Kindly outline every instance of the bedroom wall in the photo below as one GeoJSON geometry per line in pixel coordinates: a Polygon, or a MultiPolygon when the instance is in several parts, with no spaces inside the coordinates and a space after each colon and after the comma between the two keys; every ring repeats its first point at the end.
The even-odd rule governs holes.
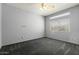
{"type": "Polygon", "coordinates": [[[1,9],[2,11],[2,5],[1,7],[2,4],[0,2],[0,49],[1,47],[1,41],[2,39],[1,34],[2,30],[1,32],[1,26],[2,28],[1,24],[2,18],[1,20],[2,14],[1,9]]]}
{"type": "Polygon", "coordinates": [[[2,45],[5,46],[3,45],[7,45],[11,44],[25,41],[30,40],[36,39],[39,38],[44,37],[44,18],[42,16],[34,14],[35,13],[31,13],[27,11],[24,11],[20,9],[10,6],[11,5],[2,4],[2,10],[3,8],[2,15],[2,31],[3,29],[2,34],[2,45]]]}
{"type": "MultiPolygon", "coordinates": [[[[79,44],[79,25],[78,27],[79,23],[79,5],[76,6],[65,10],[49,15],[45,17],[46,19],[46,37],[51,38],[53,38],[59,40],[70,42],[72,43],[79,44]],[[54,32],[50,31],[50,22],[51,22],[49,18],[54,16],[57,15],[62,14],[67,12],[70,12],[71,13],[69,17],[70,19],[70,32],[54,32]]],[[[53,20],[52,19],[52,21],[53,21],[53,20]]]]}

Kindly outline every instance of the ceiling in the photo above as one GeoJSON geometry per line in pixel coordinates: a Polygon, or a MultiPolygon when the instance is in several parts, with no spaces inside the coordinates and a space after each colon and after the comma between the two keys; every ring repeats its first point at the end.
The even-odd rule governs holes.
{"type": "Polygon", "coordinates": [[[17,8],[19,8],[26,11],[34,13],[39,15],[46,16],[54,13],[68,8],[72,7],[79,4],[75,3],[47,3],[50,4],[52,6],[56,6],[51,10],[43,10],[39,9],[41,8],[41,3],[7,3],[7,5],[13,6],[17,8]]]}

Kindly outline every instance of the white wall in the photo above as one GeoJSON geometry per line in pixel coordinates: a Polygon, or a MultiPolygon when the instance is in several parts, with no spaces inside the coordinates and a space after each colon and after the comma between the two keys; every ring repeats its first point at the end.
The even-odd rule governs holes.
{"type": "Polygon", "coordinates": [[[1,9],[2,5],[1,7],[2,4],[0,2],[0,49],[1,47],[1,39],[2,41],[1,32],[2,32],[1,29],[1,19],[2,21],[1,17],[2,15],[1,11],[2,7],[1,9]]]}
{"type": "Polygon", "coordinates": [[[77,6],[76,6],[72,8],[67,9],[56,13],[45,17],[46,19],[46,37],[51,38],[52,38],[60,40],[69,42],[77,44],[79,44],[79,5],[77,6]],[[67,13],[65,12],[70,12],[72,14],[68,17],[70,18],[70,32],[55,32],[55,33],[50,31],[50,19],[49,18],[53,16],[58,15],[63,13],[67,13]]]}
{"type": "Polygon", "coordinates": [[[79,44],[79,4],[78,6],[71,9],[70,8],[71,14],[71,31],[70,38],[70,42],[72,42],[78,44],[79,44]]]}
{"type": "Polygon", "coordinates": [[[25,11],[19,9],[5,4],[2,4],[2,10],[3,8],[2,17],[2,31],[3,29],[2,34],[2,45],[7,45],[11,44],[25,41],[34,39],[44,37],[44,18],[42,16],[38,15],[25,11]]]}

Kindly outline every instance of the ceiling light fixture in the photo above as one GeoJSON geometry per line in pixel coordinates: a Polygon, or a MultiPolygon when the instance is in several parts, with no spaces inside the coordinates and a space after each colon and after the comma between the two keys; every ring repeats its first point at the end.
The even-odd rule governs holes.
{"type": "Polygon", "coordinates": [[[50,10],[50,11],[54,9],[55,7],[55,5],[47,4],[49,3],[41,3],[41,9],[44,10],[50,10]]]}

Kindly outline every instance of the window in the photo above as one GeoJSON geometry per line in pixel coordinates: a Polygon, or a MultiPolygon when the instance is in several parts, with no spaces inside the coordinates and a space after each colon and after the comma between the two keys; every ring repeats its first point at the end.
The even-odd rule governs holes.
{"type": "Polygon", "coordinates": [[[62,14],[57,16],[51,17],[50,26],[50,31],[55,32],[70,32],[70,18],[69,17],[70,13],[64,13],[66,14],[62,14]]]}

